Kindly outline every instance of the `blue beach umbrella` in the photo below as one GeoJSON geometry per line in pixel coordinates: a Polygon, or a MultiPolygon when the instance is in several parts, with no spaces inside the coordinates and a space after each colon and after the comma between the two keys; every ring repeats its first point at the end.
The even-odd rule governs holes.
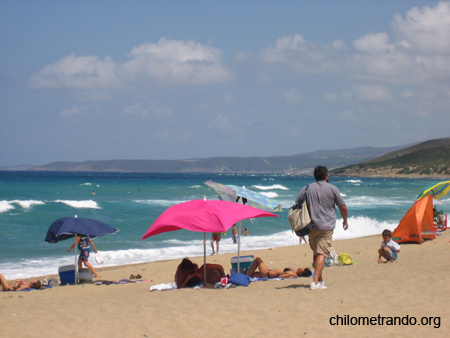
{"type": "Polygon", "coordinates": [[[106,234],[114,234],[119,230],[97,220],[74,217],[64,217],[54,221],[48,230],[45,240],[45,242],[52,243],[56,243],[60,241],[75,237],[78,235],[83,236],[87,236],[92,239],[93,239],[106,234]]]}
{"type": "MultiPolygon", "coordinates": [[[[53,222],[48,230],[45,238],[45,242],[52,243],[56,243],[63,240],[74,238],[76,242],[76,236],[88,237],[93,239],[106,234],[114,234],[119,231],[119,230],[106,224],[96,220],[76,217],[63,217],[53,222]]],[[[77,250],[75,244],[75,283],[77,283],[78,264],[77,263],[77,250]]]]}

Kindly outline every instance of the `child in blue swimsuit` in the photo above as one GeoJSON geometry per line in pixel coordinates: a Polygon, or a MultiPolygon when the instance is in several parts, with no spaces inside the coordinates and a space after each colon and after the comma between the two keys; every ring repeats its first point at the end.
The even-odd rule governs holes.
{"type": "Polygon", "coordinates": [[[73,243],[69,249],[66,251],[68,252],[75,247],[75,244],[77,244],[80,251],[80,253],[78,261],[78,269],[82,269],[82,262],[89,269],[91,270],[94,275],[95,278],[99,278],[100,276],[96,271],[94,267],[90,264],[88,260],[90,252],[91,247],[91,245],[94,250],[95,254],[96,253],[98,252],[93,242],[89,237],[85,237],[77,236],[76,243],[73,243]]]}

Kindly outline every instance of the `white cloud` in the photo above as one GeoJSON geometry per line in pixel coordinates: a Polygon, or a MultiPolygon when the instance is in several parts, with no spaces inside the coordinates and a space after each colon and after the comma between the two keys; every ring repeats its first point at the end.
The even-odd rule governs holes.
{"type": "Polygon", "coordinates": [[[450,90],[450,2],[440,2],[434,7],[414,8],[408,11],[404,19],[400,14],[393,16],[392,27],[396,40],[390,41],[388,32],[373,32],[365,34],[353,42],[353,49],[347,48],[342,41],[337,40],[328,45],[319,45],[309,42],[300,34],[280,38],[272,45],[260,50],[259,59],[264,65],[272,65],[269,71],[289,70],[301,75],[308,75],[335,74],[351,81],[364,81],[386,85],[408,83],[413,83],[421,86],[438,88],[443,91],[450,90]]]}
{"type": "Polygon", "coordinates": [[[345,111],[343,112],[342,112],[338,115],[340,120],[346,121],[349,122],[354,122],[358,120],[353,111],[345,111]]]}
{"type": "Polygon", "coordinates": [[[359,39],[355,40],[353,44],[356,50],[365,52],[374,53],[382,53],[393,50],[393,46],[388,43],[389,39],[387,33],[384,32],[380,33],[374,33],[368,34],[364,36],[359,39]]]}
{"type": "Polygon", "coordinates": [[[121,78],[126,79],[126,82],[150,84],[154,83],[177,84],[205,84],[221,82],[226,82],[232,79],[233,75],[224,65],[221,59],[222,51],[211,46],[204,46],[191,40],[187,41],[171,40],[161,38],[157,44],[149,43],[133,48],[129,55],[132,59],[124,64],[120,69],[121,78]]]}
{"type": "Polygon", "coordinates": [[[231,125],[229,116],[221,114],[218,114],[213,121],[209,124],[208,129],[218,130],[217,129],[217,128],[223,131],[231,131],[234,129],[231,125]]]}
{"type": "Polygon", "coordinates": [[[292,103],[301,103],[302,101],[302,94],[298,92],[295,88],[291,88],[284,93],[286,101],[292,103]]]}
{"type": "Polygon", "coordinates": [[[411,47],[417,50],[421,53],[428,54],[439,53],[450,54],[450,2],[441,1],[434,7],[425,6],[422,8],[415,7],[406,13],[405,19],[399,14],[395,15],[392,24],[393,30],[402,38],[406,40],[410,43],[411,47]]]}
{"type": "Polygon", "coordinates": [[[128,85],[143,84],[147,85],[162,84],[176,85],[181,84],[195,84],[199,85],[226,82],[232,80],[234,76],[232,72],[226,68],[221,58],[222,50],[211,46],[207,46],[191,41],[168,40],[162,37],[157,44],[149,43],[133,48],[129,54],[130,60],[122,64],[115,62],[109,56],[102,60],[95,56],[84,56],[76,57],[73,53],[52,64],[46,66],[39,72],[30,76],[30,87],[35,88],[64,88],[89,89],[107,89],[123,87],[128,85]]]}
{"type": "Polygon", "coordinates": [[[72,106],[69,108],[65,109],[60,112],[61,115],[66,116],[72,116],[78,114],[78,112],[81,110],[76,106],[72,106]]]}
{"type": "Polygon", "coordinates": [[[115,74],[116,65],[110,57],[106,57],[102,61],[96,56],[85,56],[77,57],[72,53],[53,64],[45,66],[41,71],[35,74],[30,77],[30,86],[33,88],[53,88],[68,87],[80,89],[107,88],[115,88],[120,84],[115,74]]]}
{"type": "Polygon", "coordinates": [[[270,46],[260,51],[259,58],[264,64],[279,64],[295,70],[300,73],[305,73],[310,74],[336,72],[339,68],[340,52],[345,46],[343,43],[335,41],[332,46],[318,46],[312,43],[306,42],[302,35],[299,34],[294,36],[288,36],[280,38],[276,41],[274,46],[270,46]]]}
{"type": "Polygon", "coordinates": [[[401,92],[400,95],[400,96],[404,98],[408,98],[412,96],[414,94],[409,90],[405,90],[401,92]]]}
{"type": "Polygon", "coordinates": [[[338,97],[335,93],[326,93],[322,95],[323,99],[328,102],[333,102],[337,101],[338,97]]]}
{"type": "Polygon", "coordinates": [[[136,104],[124,107],[124,110],[125,114],[146,117],[150,116],[155,117],[168,117],[172,115],[172,109],[167,107],[161,107],[157,105],[153,104],[147,105],[149,106],[143,107],[140,103],[136,103],[136,104]]]}
{"type": "Polygon", "coordinates": [[[357,86],[355,86],[355,88],[356,92],[359,99],[363,101],[386,101],[390,99],[392,97],[388,90],[384,86],[378,85],[371,85],[361,84],[357,86]]]}

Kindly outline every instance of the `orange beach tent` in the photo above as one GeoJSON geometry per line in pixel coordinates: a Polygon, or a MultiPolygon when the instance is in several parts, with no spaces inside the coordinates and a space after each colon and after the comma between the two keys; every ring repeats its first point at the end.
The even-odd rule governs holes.
{"type": "Polygon", "coordinates": [[[400,222],[398,226],[394,231],[391,238],[397,243],[408,242],[415,242],[422,244],[422,239],[435,239],[436,237],[433,220],[434,219],[433,208],[433,199],[432,194],[415,202],[400,222]]]}

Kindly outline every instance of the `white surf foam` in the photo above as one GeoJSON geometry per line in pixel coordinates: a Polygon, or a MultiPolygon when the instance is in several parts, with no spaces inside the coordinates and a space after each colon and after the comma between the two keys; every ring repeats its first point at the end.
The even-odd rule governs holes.
{"type": "MultiPolygon", "coordinates": [[[[203,234],[199,233],[197,240],[185,241],[174,239],[162,241],[164,247],[155,248],[162,245],[148,241],[148,249],[133,249],[109,251],[102,251],[102,257],[106,262],[100,266],[114,266],[173,259],[181,259],[185,257],[203,257],[203,234]]],[[[8,280],[56,274],[60,266],[74,264],[74,255],[65,255],[56,257],[44,257],[40,260],[23,259],[19,261],[0,264],[0,270],[8,280]]],[[[337,220],[333,240],[339,240],[378,235],[385,229],[394,230],[398,224],[389,222],[382,222],[366,217],[349,217],[349,229],[344,231],[342,227],[342,219],[337,220]]],[[[289,229],[271,235],[261,236],[252,235],[253,225],[244,226],[249,230],[250,236],[241,236],[241,251],[247,251],[297,245],[300,239],[289,229]]],[[[232,243],[232,237],[223,235],[220,244],[220,254],[227,253],[237,254],[237,245],[232,243]]],[[[212,252],[209,243],[210,234],[207,234],[206,249],[207,256],[212,252]]],[[[93,252],[90,262],[99,267],[96,263],[93,252]]],[[[309,264],[309,259],[298,263],[303,264],[309,264]]],[[[226,271],[232,266],[224,266],[226,271]]],[[[168,280],[173,276],[167,276],[168,280]]]]}
{"type": "Polygon", "coordinates": [[[14,205],[13,207],[8,201],[2,200],[4,201],[0,201],[0,213],[5,212],[9,210],[14,209],[14,205]]]}
{"type": "Polygon", "coordinates": [[[276,192],[261,192],[260,194],[270,198],[275,198],[279,196],[276,192]]]}
{"type": "Polygon", "coordinates": [[[30,208],[34,205],[42,205],[46,204],[42,201],[28,200],[12,200],[14,201],[10,201],[10,203],[18,204],[21,207],[25,209],[29,209],[30,208]]]}
{"type": "Polygon", "coordinates": [[[62,203],[67,205],[73,208],[81,209],[85,208],[90,209],[101,209],[95,201],[91,200],[78,201],[72,200],[55,200],[55,202],[62,203]]]}
{"type": "Polygon", "coordinates": [[[257,189],[264,190],[274,190],[276,189],[281,190],[289,190],[288,188],[282,185],[276,184],[274,185],[267,186],[255,185],[251,186],[257,189]]]}

